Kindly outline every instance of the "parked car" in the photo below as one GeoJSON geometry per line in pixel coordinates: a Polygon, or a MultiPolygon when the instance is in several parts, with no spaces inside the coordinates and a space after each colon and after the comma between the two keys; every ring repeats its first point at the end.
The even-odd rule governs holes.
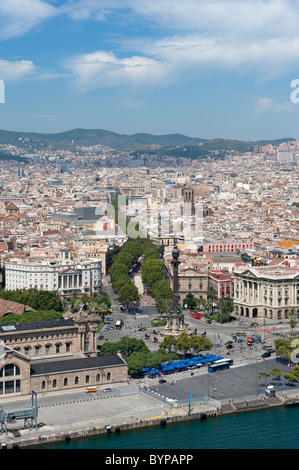
{"type": "Polygon", "coordinates": [[[250,323],[250,326],[258,326],[258,323],[257,322],[254,322],[250,323]]]}
{"type": "Polygon", "coordinates": [[[114,328],[115,327],[111,326],[111,330],[114,330],[114,328]]]}
{"type": "Polygon", "coordinates": [[[140,328],[139,327],[139,331],[146,331],[146,328],[144,327],[140,328]]]}
{"type": "Polygon", "coordinates": [[[261,357],[264,358],[271,357],[271,352],[269,351],[267,351],[263,353],[261,357]]]}
{"type": "Polygon", "coordinates": [[[160,383],[165,383],[168,381],[164,379],[160,379],[159,382],[160,383]]]}
{"type": "Polygon", "coordinates": [[[110,317],[105,319],[107,320],[105,321],[111,322],[114,320],[110,317]]]}
{"type": "Polygon", "coordinates": [[[102,335],[101,336],[100,335],[98,339],[100,340],[103,340],[104,338],[104,336],[102,335]]]}
{"type": "Polygon", "coordinates": [[[102,392],[108,393],[106,392],[110,392],[113,390],[110,388],[106,388],[102,390],[104,391],[102,392]]]}
{"type": "Polygon", "coordinates": [[[109,331],[109,328],[107,327],[105,327],[104,331],[109,331]]]}

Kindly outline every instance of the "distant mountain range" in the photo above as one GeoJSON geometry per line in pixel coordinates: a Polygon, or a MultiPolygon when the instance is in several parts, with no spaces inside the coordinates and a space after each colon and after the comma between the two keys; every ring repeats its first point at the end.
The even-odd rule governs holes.
{"type": "Polygon", "coordinates": [[[285,138],[273,140],[264,140],[253,142],[249,142],[226,139],[206,139],[186,136],[181,134],[153,135],[146,133],[137,133],[132,135],[120,134],[114,132],[98,129],[81,129],[79,128],[59,133],[45,133],[23,132],[0,130],[0,144],[9,144],[24,148],[31,151],[49,148],[53,150],[72,149],[76,147],[100,145],[106,146],[118,150],[144,150],[154,146],[170,150],[171,148],[199,146],[206,150],[225,150],[248,151],[255,145],[265,145],[267,144],[278,145],[283,142],[296,140],[292,138],[285,138]]]}

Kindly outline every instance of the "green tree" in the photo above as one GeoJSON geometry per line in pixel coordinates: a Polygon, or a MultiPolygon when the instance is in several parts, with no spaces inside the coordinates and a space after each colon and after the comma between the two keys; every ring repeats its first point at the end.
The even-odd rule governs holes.
{"type": "Polygon", "coordinates": [[[173,298],[173,292],[169,284],[165,279],[161,279],[154,283],[151,290],[156,300],[156,301],[165,300],[172,300],[173,298]]]}
{"type": "Polygon", "coordinates": [[[279,338],[274,341],[275,352],[277,357],[278,356],[282,358],[282,359],[290,361],[291,359],[291,355],[295,348],[291,346],[293,340],[292,336],[288,338],[279,338]]]}
{"type": "Polygon", "coordinates": [[[121,287],[118,292],[118,298],[119,302],[127,306],[127,307],[140,299],[140,294],[139,296],[138,288],[131,282],[121,287]]]}
{"type": "Polygon", "coordinates": [[[292,331],[292,333],[297,323],[297,314],[295,309],[293,307],[290,311],[290,321],[289,323],[292,331]]]}
{"type": "Polygon", "coordinates": [[[183,308],[192,309],[196,308],[197,304],[197,301],[194,295],[191,292],[186,295],[186,296],[183,300],[183,308]]]}
{"type": "Polygon", "coordinates": [[[233,313],[234,309],[234,304],[232,299],[228,298],[226,299],[221,299],[220,302],[220,320],[222,323],[227,322],[229,321],[232,313],[233,313]]]}
{"type": "Polygon", "coordinates": [[[280,378],[282,374],[280,369],[277,367],[276,367],[272,369],[269,373],[270,376],[274,376],[275,379],[279,379],[280,378]]]}

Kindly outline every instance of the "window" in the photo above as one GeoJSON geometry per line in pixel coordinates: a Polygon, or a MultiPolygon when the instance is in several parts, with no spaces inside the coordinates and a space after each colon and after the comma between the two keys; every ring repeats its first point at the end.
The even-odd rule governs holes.
{"type": "Polygon", "coordinates": [[[21,388],[21,383],[20,379],[16,379],[15,377],[20,375],[20,371],[19,367],[13,364],[6,364],[0,371],[0,376],[3,380],[0,380],[0,395],[20,392],[21,388]],[[9,376],[9,380],[7,379],[9,376]]]}
{"type": "Polygon", "coordinates": [[[57,384],[57,380],[55,378],[53,381],[53,388],[56,388],[57,384]]]}
{"type": "Polygon", "coordinates": [[[77,375],[75,378],[75,384],[76,386],[79,382],[79,378],[77,375]]]}
{"type": "Polygon", "coordinates": [[[111,380],[111,374],[109,371],[107,374],[107,380],[111,380]]]}
{"type": "Polygon", "coordinates": [[[66,378],[64,378],[64,386],[67,386],[68,384],[68,379],[66,378]]]}
{"type": "Polygon", "coordinates": [[[89,375],[87,375],[85,379],[85,383],[88,384],[90,379],[89,375]]]}

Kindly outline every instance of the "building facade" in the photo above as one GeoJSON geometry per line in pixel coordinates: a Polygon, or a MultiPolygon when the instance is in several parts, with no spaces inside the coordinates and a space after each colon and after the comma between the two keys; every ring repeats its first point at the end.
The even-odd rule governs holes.
{"type": "Polygon", "coordinates": [[[260,318],[267,319],[280,320],[288,318],[293,308],[297,315],[299,300],[299,269],[282,266],[274,266],[272,267],[264,267],[235,269],[234,274],[234,295],[235,313],[241,317],[246,317],[254,319],[260,318]]]}
{"type": "Polygon", "coordinates": [[[39,290],[45,290],[54,292],[63,297],[67,296],[73,292],[92,294],[94,292],[100,291],[102,287],[102,262],[100,258],[86,259],[88,258],[81,258],[71,259],[69,250],[62,251],[60,259],[45,259],[37,260],[32,258],[22,259],[11,259],[5,263],[6,282],[5,289],[10,290],[35,288],[39,290]]]}
{"type": "MultiPolygon", "coordinates": [[[[181,303],[188,293],[192,293],[196,298],[200,298],[207,299],[208,277],[208,273],[207,269],[203,267],[197,268],[189,267],[179,269],[178,276],[178,292],[179,300],[181,303]]],[[[172,289],[173,287],[173,272],[172,267],[168,263],[165,276],[169,283],[172,289]]]]}
{"type": "Polygon", "coordinates": [[[97,351],[97,331],[100,320],[97,315],[88,315],[82,310],[70,317],[56,320],[29,322],[25,322],[0,326],[0,355],[2,359],[0,367],[0,397],[29,395],[33,389],[37,393],[56,391],[92,386],[96,386],[121,382],[127,382],[127,364],[120,355],[98,356],[97,351]]]}
{"type": "Polygon", "coordinates": [[[209,241],[204,239],[202,246],[202,252],[234,252],[244,250],[254,250],[254,242],[246,240],[247,241],[239,240],[241,241],[233,240],[218,240],[220,241],[214,240],[209,241]]]}
{"type": "Polygon", "coordinates": [[[226,271],[220,270],[210,270],[209,273],[209,277],[208,284],[214,288],[217,293],[218,298],[231,298],[233,295],[233,284],[232,275],[226,271]]]}

